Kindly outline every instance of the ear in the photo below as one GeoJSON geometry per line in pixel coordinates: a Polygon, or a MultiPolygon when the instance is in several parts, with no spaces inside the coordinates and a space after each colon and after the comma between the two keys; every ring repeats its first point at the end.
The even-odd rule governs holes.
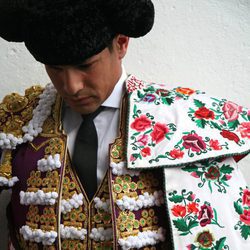
{"type": "Polygon", "coordinates": [[[129,42],[129,37],[121,34],[119,34],[115,37],[113,47],[114,45],[117,51],[118,55],[118,56],[120,60],[123,59],[126,54],[129,42]]]}

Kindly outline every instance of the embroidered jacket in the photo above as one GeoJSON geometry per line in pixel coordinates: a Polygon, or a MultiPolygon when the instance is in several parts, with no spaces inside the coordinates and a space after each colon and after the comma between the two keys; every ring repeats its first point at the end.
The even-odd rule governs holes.
{"type": "Polygon", "coordinates": [[[27,89],[24,96],[14,94],[6,96],[0,106],[0,144],[2,151],[0,170],[0,186],[12,189],[12,198],[8,213],[13,226],[11,233],[13,245],[22,249],[209,249],[248,249],[250,245],[250,192],[236,163],[250,151],[250,111],[230,101],[208,97],[204,93],[186,88],[176,88],[168,91],[164,85],[146,83],[131,76],[126,80],[127,96],[123,105],[120,126],[120,135],[110,147],[110,167],[93,200],[89,202],[84,192],[84,186],[79,181],[67,151],[67,137],[63,132],[60,121],[61,101],[52,85],[47,85],[44,90],[38,86],[27,89]]]}

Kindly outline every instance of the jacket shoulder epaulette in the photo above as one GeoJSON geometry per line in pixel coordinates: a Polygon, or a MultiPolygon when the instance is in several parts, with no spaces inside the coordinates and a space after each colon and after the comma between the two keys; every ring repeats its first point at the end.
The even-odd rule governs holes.
{"type": "Polygon", "coordinates": [[[39,99],[39,95],[42,93],[43,89],[41,86],[33,86],[25,90],[25,94],[23,96],[17,93],[12,93],[4,97],[0,105],[0,133],[11,134],[17,137],[23,135],[22,127],[28,123],[32,118],[33,113],[33,109],[37,106],[39,99]]]}
{"type": "Polygon", "coordinates": [[[43,92],[43,88],[39,86],[33,86],[25,90],[25,94],[23,96],[17,93],[13,93],[5,96],[0,104],[0,189],[5,187],[12,187],[18,180],[18,178],[12,176],[12,151],[21,139],[24,133],[23,127],[27,125],[33,116],[33,111],[37,105],[39,101],[39,95],[43,92]]]}

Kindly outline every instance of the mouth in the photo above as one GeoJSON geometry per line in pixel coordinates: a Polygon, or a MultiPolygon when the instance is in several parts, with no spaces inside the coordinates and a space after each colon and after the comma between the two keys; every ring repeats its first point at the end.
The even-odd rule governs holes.
{"type": "Polygon", "coordinates": [[[76,106],[87,105],[91,103],[92,101],[93,103],[93,97],[91,96],[87,96],[85,97],[79,97],[72,99],[74,98],[67,99],[67,101],[69,104],[70,105],[76,106]]]}

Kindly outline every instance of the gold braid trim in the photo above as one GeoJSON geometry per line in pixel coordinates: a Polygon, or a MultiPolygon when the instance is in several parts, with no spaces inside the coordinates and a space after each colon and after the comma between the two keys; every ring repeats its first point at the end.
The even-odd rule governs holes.
{"type": "Polygon", "coordinates": [[[9,150],[4,150],[2,153],[0,168],[0,176],[4,177],[8,179],[11,179],[12,177],[12,167],[11,163],[12,159],[12,151],[8,149],[9,150]]]}

